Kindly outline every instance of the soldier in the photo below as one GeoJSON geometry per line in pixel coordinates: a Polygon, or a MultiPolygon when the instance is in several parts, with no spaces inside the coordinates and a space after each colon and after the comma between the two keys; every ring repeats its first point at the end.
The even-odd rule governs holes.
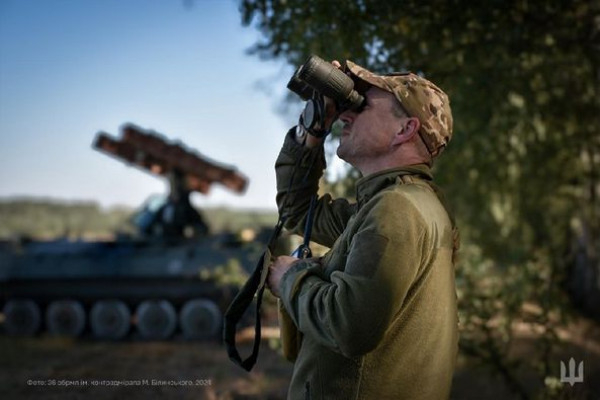
{"type": "MultiPolygon", "coordinates": [[[[269,267],[268,285],[272,293],[280,298],[284,352],[295,364],[287,399],[441,399],[449,397],[458,346],[456,297],[453,258],[458,234],[432,180],[431,167],[452,136],[452,117],[447,95],[431,82],[414,74],[377,75],[347,60],[343,70],[355,81],[355,88],[366,97],[366,105],[359,111],[346,110],[339,115],[343,128],[337,155],[361,171],[362,178],[356,183],[356,203],[323,195],[316,203],[312,240],[332,248],[324,257],[303,259],[286,256],[279,257],[269,267]]],[[[336,116],[330,101],[325,129],[308,132],[298,126],[288,132],[276,163],[278,207],[289,216],[285,227],[297,233],[302,232],[310,202],[317,192],[319,180],[325,167],[322,138],[336,116]],[[291,209],[282,210],[288,196],[294,197],[291,209]]]]}

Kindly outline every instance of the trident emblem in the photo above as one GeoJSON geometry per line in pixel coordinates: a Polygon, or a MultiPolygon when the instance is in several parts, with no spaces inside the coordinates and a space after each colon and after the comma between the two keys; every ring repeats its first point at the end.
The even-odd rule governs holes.
{"type": "Polygon", "coordinates": [[[579,364],[576,372],[576,364],[575,360],[571,357],[569,361],[569,375],[566,374],[566,367],[563,361],[560,362],[560,370],[561,376],[560,381],[564,383],[569,383],[572,387],[576,383],[584,383],[584,364],[582,360],[579,364]]]}

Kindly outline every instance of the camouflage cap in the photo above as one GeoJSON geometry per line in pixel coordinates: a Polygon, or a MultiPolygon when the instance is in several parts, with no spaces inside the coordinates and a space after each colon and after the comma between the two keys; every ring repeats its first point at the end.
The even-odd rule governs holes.
{"type": "Polygon", "coordinates": [[[431,82],[413,73],[407,73],[383,75],[377,75],[350,61],[346,61],[345,70],[361,80],[393,94],[410,116],[419,118],[421,124],[420,135],[432,156],[437,156],[444,148],[451,139],[453,121],[448,96],[439,88],[431,82]]]}

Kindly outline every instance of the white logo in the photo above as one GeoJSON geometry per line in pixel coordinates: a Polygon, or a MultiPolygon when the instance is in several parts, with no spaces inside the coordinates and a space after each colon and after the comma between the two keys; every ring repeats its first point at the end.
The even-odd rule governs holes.
{"type": "Polygon", "coordinates": [[[560,381],[564,383],[569,383],[572,387],[576,383],[584,383],[584,365],[583,361],[580,362],[576,372],[576,364],[575,360],[571,357],[569,361],[569,375],[566,374],[566,367],[563,361],[560,362],[560,370],[561,376],[560,381]]]}

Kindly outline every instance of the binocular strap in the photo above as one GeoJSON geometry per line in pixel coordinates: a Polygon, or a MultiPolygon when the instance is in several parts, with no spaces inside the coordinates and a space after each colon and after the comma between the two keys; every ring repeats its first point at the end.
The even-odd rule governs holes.
{"type": "MultiPolygon", "coordinates": [[[[257,360],[261,338],[261,316],[260,312],[269,266],[272,261],[271,257],[274,245],[280,234],[288,216],[280,212],[280,217],[268,242],[267,248],[260,258],[251,276],[237,294],[225,313],[224,322],[223,337],[229,358],[248,372],[252,369],[257,360]],[[236,327],[249,307],[256,294],[255,336],[251,355],[243,360],[238,352],[235,341],[236,327]]],[[[307,223],[304,243],[300,246],[308,250],[303,252],[304,257],[310,256],[309,241],[317,195],[311,201],[307,223]]],[[[289,182],[287,193],[291,192],[292,184],[302,157],[297,157],[289,182]]],[[[301,181],[306,182],[308,178],[308,174],[319,153],[315,153],[311,158],[310,167],[301,181]]],[[[293,203],[293,199],[288,197],[283,209],[287,209],[289,205],[293,203]]]]}
{"type": "Polygon", "coordinates": [[[280,219],[277,224],[268,244],[267,248],[260,258],[251,276],[237,294],[225,313],[224,322],[223,339],[226,346],[228,355],[231,360],[247,371],[251,371],[257,360],[261,338],[261,316],[260,312],[264,290],[268,273],[268,267],[271,262],[271,247],[278,237],[282,229],[284,220],[280,219]],[[251,304],[256,294],[256,306],[255,335],[252,352],[250,356],[243,360],[238,352],[235,341],[236,327],[251,304]]]}

